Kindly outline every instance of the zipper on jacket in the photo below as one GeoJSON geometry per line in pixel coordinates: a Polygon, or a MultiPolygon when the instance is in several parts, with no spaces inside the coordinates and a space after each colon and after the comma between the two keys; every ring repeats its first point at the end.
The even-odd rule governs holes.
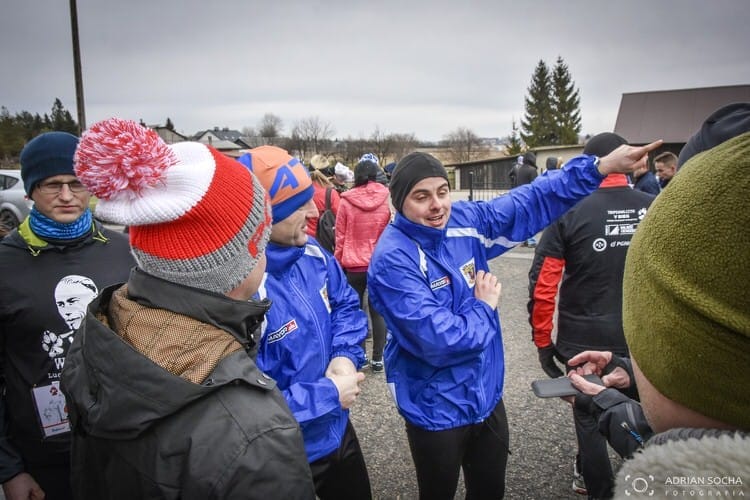
{"type": "MultiPolygon", "coordinates": [[[[487,398],[483,382],[482,372],[490,373],[490,371],[486,361],[487,357],[484,348],[479,355],[479,367],[480,371],[478,379],[480,381],[477,393],[477,408],[475,408],[476,413],[473,420],[475,424],[482,421],[483,417],[486,412],[487,398]]],[[[453,263],[447,263],[444,256],[447,251],[446,245],[441,245],[437,255],[437,259],[440,265],[450,273],[451,279],[456,282],[461,284],[451,286],[467,286],[463,276],[460,271],[455,269],[453,263]]],[[[471,255],[474,259],[476,267],[476,259],[472,251],[471,255]]],[[[469,288],[469,292],[473,296],[472,288],[469,288]]],[[[450,291],[455,295],[455,290],[450,291]]]]}
{"type": "MultiPolygon", "coordinates": [[[[323,350],[323,354],[321,357],[322,365],[321,367],[325,375],[328,365],[326,361],[330,356],[329,350],[324,340],[321,326],[318,320],[318,316],[316,312],[308,299],[307,295],[300,290],[296,283],[296,279],[290,279],[289,282],[295,293],[299,298],[300,302],[305,305],[315,325],[315,330],[320,344],[323,350]]],[[[327,288],[327,277],[324,284],[327,288]]],[[[326,276],[327,274],[327,266],[326,268],[326,276]]],[[[294,278],[292,275],[290,278],[294,278]]],[[[317,292],[319,296],[319,290],[317,292]]]]}

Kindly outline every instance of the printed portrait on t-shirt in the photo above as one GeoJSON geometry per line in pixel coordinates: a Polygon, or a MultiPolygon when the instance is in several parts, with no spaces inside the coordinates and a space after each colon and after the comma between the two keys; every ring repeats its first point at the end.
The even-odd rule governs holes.
{"type": "Polygon", "coordinates": [[[55,287],[54,298],[59,314],[68,326],[68,330],[63,333],[56,333],[49,331],[44,331],[42,347],[52,358],[61,355],[65,350],[65,343],[72,343],[74,333],[80,326],[85,316],[88,305],[98,294],[98,289],[95,283],[88,277],[77,275],[69,275],[62,278],[55,287]]]}

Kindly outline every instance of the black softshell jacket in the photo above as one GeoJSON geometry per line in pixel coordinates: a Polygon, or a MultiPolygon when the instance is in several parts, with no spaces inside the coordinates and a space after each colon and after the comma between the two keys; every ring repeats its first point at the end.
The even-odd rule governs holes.
{"type": "MultiPolygon", "coordinates": [[[[247,352],[241,350],[223,358],[202,384],[196,384],[170,373],[139,352],[95,317],[96,311],[106,316],[111,295],[116,287],[111,287],[91,304],[88,315],[71,348],[63,374],[63,389],[68,397],[73,428],[72,471],[73,489],[77,499],[271,499],[313,499],[314,490],[299,428],[275,382],[259,370],[247,352]]],[[[140,304],[175,312],[224,329],[242,339],[258,325],[268,304],[235,301],[219,295],[164,281],[135,269],[128,283],[128,296],[140,304]]]]}

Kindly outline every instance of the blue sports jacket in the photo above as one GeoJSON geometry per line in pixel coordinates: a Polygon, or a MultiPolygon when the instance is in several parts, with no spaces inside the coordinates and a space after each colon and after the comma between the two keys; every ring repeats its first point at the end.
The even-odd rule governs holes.
{"type": "Polygon", "coordinates": [[[266,248],[267,268],[256,298],[269,298],[273,303],[262,324],[256,363],[259,368],[275,379],[302,430],[308,461],[312,462],[338,449],[345,431],[349,412],[341,407],[338,392],[332,381],[324,375],[333,357],[343,356],[349,358],[358,369],[364,362],[364,352],[361,345],[367,334],[367,320],[360,308],[358,296],[348,283],[340,266],[330,253],[324,251],[313,237],[309,237],[307,245],[299,247],[280,246],[270,242],[266,248]]]}
{"type": "Polygon", "coordinates": [[[400,413],[409,423],[428,430],[443,430],[484,421],[502,397],[504,373],[503,347],[498,312],[474,297],[474,279],[478,270],[488,271],[488,261],[537,233],[598,187],[603,177],[596,168],[596,157],[584,155],[571,159],[562,169],[551,171],[489,202],[455,202],[445,229],[437,229],[413,223],[399,213],[383,233],[377,245],[368,270],[368,289],[370,302],[385,319],[390,334],[384,352],[388,384],[400,413]]]}

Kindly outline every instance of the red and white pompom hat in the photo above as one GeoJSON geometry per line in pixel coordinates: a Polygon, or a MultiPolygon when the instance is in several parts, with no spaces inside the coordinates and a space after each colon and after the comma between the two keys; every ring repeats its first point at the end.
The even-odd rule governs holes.
{"type": "Polygon", "coordinates": [[[74,168],[78,178],[98,200],[96,215],[103,220],[129,226],[131,248],[140,268],[149,273],[172,282],[224,294],[235,288],[250,274],[265,248],[271,230],[271,209],[266,193],[255,177],[245,166],[204,144],[190,141],[167,146],[155,132],[129,120],[113,118],[95,124],[83,134],[74,159],[74,168]]]}

